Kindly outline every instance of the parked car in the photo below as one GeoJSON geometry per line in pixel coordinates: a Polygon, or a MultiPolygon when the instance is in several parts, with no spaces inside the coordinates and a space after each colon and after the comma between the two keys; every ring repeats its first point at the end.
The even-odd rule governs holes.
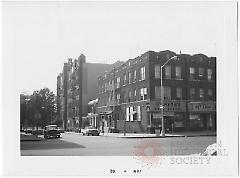
{"type": "Polygon", "coordinates": [[[56,138],[60,138],[61,133],[60,132],[57,126],[58,125],[47,125],[46,127],[45,125],[44,132],[44,138],[47,138],[45,139],[53,137],[56,138]]]}
{"type": "Polygon", "coordinates": [[[27,134],[32,134],[32,129],[26,129],[25,132],[27,134]]]}
{"type": "Polygon", "coordinates": [[[58,128],[58,129],[60,133],[64,133],[66,131],[62,128],[58,128]]]}
{"type": "Polygon", "coordinates": [[[38,134],[39,135],[43,135],[44,134],[44,130],[43,129],[39,129],[37,130],[33,130],[32,133],[34,135],[38,134]]]}
{"type": "Polygon", "coordinates": [[[74,131],[77,133],[82,133],[81,129],[79,128],[74,131]]]}
{"type": "Polygon", "coordinates": [[[82,131],[83,135],[84,135],[91,136],[89,135],[94,136],[99,136],[100,133],[98,129],[92,128],[88,128],[86,129],[85,129],[82,131]]]}

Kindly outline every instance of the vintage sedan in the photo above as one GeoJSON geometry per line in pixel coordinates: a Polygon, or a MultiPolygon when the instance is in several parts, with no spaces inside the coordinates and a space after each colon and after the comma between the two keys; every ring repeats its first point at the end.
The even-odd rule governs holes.
{"type": "Polygon", "coordinates": [[[89,135],[94,136],[99,136],[100,133],[99,130],[92,128],[88,128],[84,130],[83,130],[82,134],[83,132],[83,137],[84,135],[91,136],[89,135]]]}
{"type": "Polygon", "coordinates": [[[61,133],[60,132],[57,126],[58,125],[47,125],[46,127],[45,125],[44,132],[44,138],[46,138],[46,139],[54,137],[55,138],[60,138],[61,133]]]}

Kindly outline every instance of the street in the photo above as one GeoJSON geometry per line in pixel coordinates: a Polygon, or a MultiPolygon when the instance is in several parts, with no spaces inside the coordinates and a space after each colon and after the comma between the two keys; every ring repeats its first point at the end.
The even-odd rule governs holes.
{"type": "Polygon", "coordinates": [[[20,146],[22,156],[135,156],[142,155],[140,156],[170,155],[186,155],[197,154],[201,153],[205,150],[207,146],[216,142],[216,136],[186,137],[160,138],[122,138],[99,136],[82,136],[82,134],[76,133],[63,133],[59,139],[44,139],[41,141],[21,141],[20,146]]]}

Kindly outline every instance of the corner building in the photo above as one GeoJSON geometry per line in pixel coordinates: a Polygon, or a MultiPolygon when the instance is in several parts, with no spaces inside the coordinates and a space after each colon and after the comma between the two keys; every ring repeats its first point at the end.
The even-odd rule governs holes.
{"type": "Polygon", "coordinates": [[[112,129],[118,129],[122,132],[137,133],[152,133],[157,129],[161,129],[161,111],[160,107],[161,103],[161,74],[160,70],[163,65],[162,78],[163,90],[164,94],[163,103],[164,112],[163,112],[165,127],[166,131],[212,130],[216,130],[216,57],[208,57],[202,54],[191,55],[183,54],[177,54],[168,50],[158,52],[149,51],[133,59],[129,59],[126,63],[98,77],[98,113],[101,119],[100,128],[106,132],[112,129]],[[172,56],[177,57],[169,60],[172,56]]]}

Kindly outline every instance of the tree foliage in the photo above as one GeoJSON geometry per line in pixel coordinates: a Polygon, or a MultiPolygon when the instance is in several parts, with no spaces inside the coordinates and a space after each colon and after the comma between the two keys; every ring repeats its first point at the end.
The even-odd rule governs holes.
{"type": "Polygon", "coordinates": [[[54,93],[47,88],[45,88],[38,90],[34,91],[32,95],[29,96],[25,95],[20,95],[21,106],[20,107],[20,116],[21,124],[22,124],[26,127],[30,127],[39,126],[44,127],[44,126],[49,124],[54,123],[55,118],[56,114],[55,104],[55,97],[54,93]],[[35,117],[37,113],[41,116],[38,120],[36,117],[35,117]]]}

